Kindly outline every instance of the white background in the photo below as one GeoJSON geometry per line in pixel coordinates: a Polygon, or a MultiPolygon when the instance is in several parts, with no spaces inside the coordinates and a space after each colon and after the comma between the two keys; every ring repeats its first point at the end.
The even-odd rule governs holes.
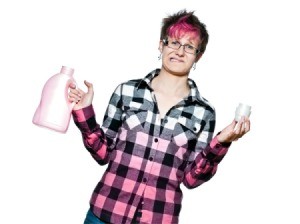
{"type": "Polygon", "coordinates": [[[160,66],[158,47],[160,27],[162,18],[181,9],[194,10],[196,15],[206,24],[210,35],[207,51],[190,75],[197,83],[202,95],[211,101],[217,112],[217,132],[232,121],[237,103],[242,102],[252,105],[252,130],[232,146],[213,179],[192,191],[183,187],[184,193],[183,207],[180,219],[182,224],[191,223],[244,223],[300,223],[299,213],[299,125],[299,83],[295,79],[300,76],[299,69],[300,36],[299,27],[300,15],[296,0],[274,1],[261,0],[243,1],[238,0],[216,1],[187,0],[183,1],[121,1],[72,0],[26,1],[11,0],[0,2],[0,91],[1,95],[0,188],[0,223],[61,224],[82,224],[88,207],[88,202],[93,189],[106,168],[98,166],[83,147],[79,132],[72,121],[67,134],[62,134],[34,126],[31,121],[39,101],[42,88],[47,79],[59,71],[62,65],[75,68],[74,76],[82,89],[84,78],[93,83],[95,88],[94,106],[100,124],[110,96],[116,85],[129,79],[142,77],[155,68],[160,66]]]}

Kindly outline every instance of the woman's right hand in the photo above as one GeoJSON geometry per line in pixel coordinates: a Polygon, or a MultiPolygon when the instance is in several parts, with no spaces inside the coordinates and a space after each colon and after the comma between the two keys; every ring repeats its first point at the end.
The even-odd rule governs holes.
{"type": "Polygon", "coordinates": [[[89,91],[85,92],[79,88],[77,89],[75,84],[73,83],[71,83],[69,87],[70,87],[69,98],[70,102],[75,102],[75,104],[73,108],[73,110],[78,110],[91,105],[92,103],[93,98],[94,94],[93,88],[93,84],[88,82],[85,79],[84,84],[87,86],[88,90],[89,91]]]}

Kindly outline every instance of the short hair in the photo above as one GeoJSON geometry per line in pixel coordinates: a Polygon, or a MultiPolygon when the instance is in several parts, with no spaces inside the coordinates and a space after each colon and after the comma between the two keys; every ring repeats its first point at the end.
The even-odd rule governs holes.
{"type": "Polygon", "coordinates": [[[209,35],[206,28],[206,25],[199,20],[194,14],[194,11],[187,12],[185,9],[182,10],[172,15],[170,15],[162,20],[162,25],[161,29],[160,40],[167,38],[167,36],[172,37],[179,38],[185,34],[189,33],[192,35],[196,35],[193,37],[199,37],[200,41],[198,48],[201,54],[205,53],[207,42],[208,44],[209,35]]]}

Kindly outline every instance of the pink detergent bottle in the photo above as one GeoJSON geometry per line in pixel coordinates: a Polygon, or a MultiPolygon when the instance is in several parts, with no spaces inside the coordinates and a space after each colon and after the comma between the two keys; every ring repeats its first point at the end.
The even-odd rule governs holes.
{"type": "Polygon", "coordinates": [[[74,103],[71,103],[68,98],[69,86],[72,83],[76,83],[73,77],[74,69],[64,66],[62,66],[60,73],[57,74],[48,79],[44,86],[41,97],[40,103],[34,115],[32,122],[36,125],[54,130],[60,132],[65,133],[68,128],[74,103]]]}

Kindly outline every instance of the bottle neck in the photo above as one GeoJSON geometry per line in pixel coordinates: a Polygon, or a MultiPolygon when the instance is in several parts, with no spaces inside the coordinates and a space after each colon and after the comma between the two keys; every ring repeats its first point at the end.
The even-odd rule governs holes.
{"type": "Polygon", "coordinates": [[[60,73],[67,74],[65,75],[73,76],[74,70],[75,69],[66,66],[62,66],[60,73]]]}

